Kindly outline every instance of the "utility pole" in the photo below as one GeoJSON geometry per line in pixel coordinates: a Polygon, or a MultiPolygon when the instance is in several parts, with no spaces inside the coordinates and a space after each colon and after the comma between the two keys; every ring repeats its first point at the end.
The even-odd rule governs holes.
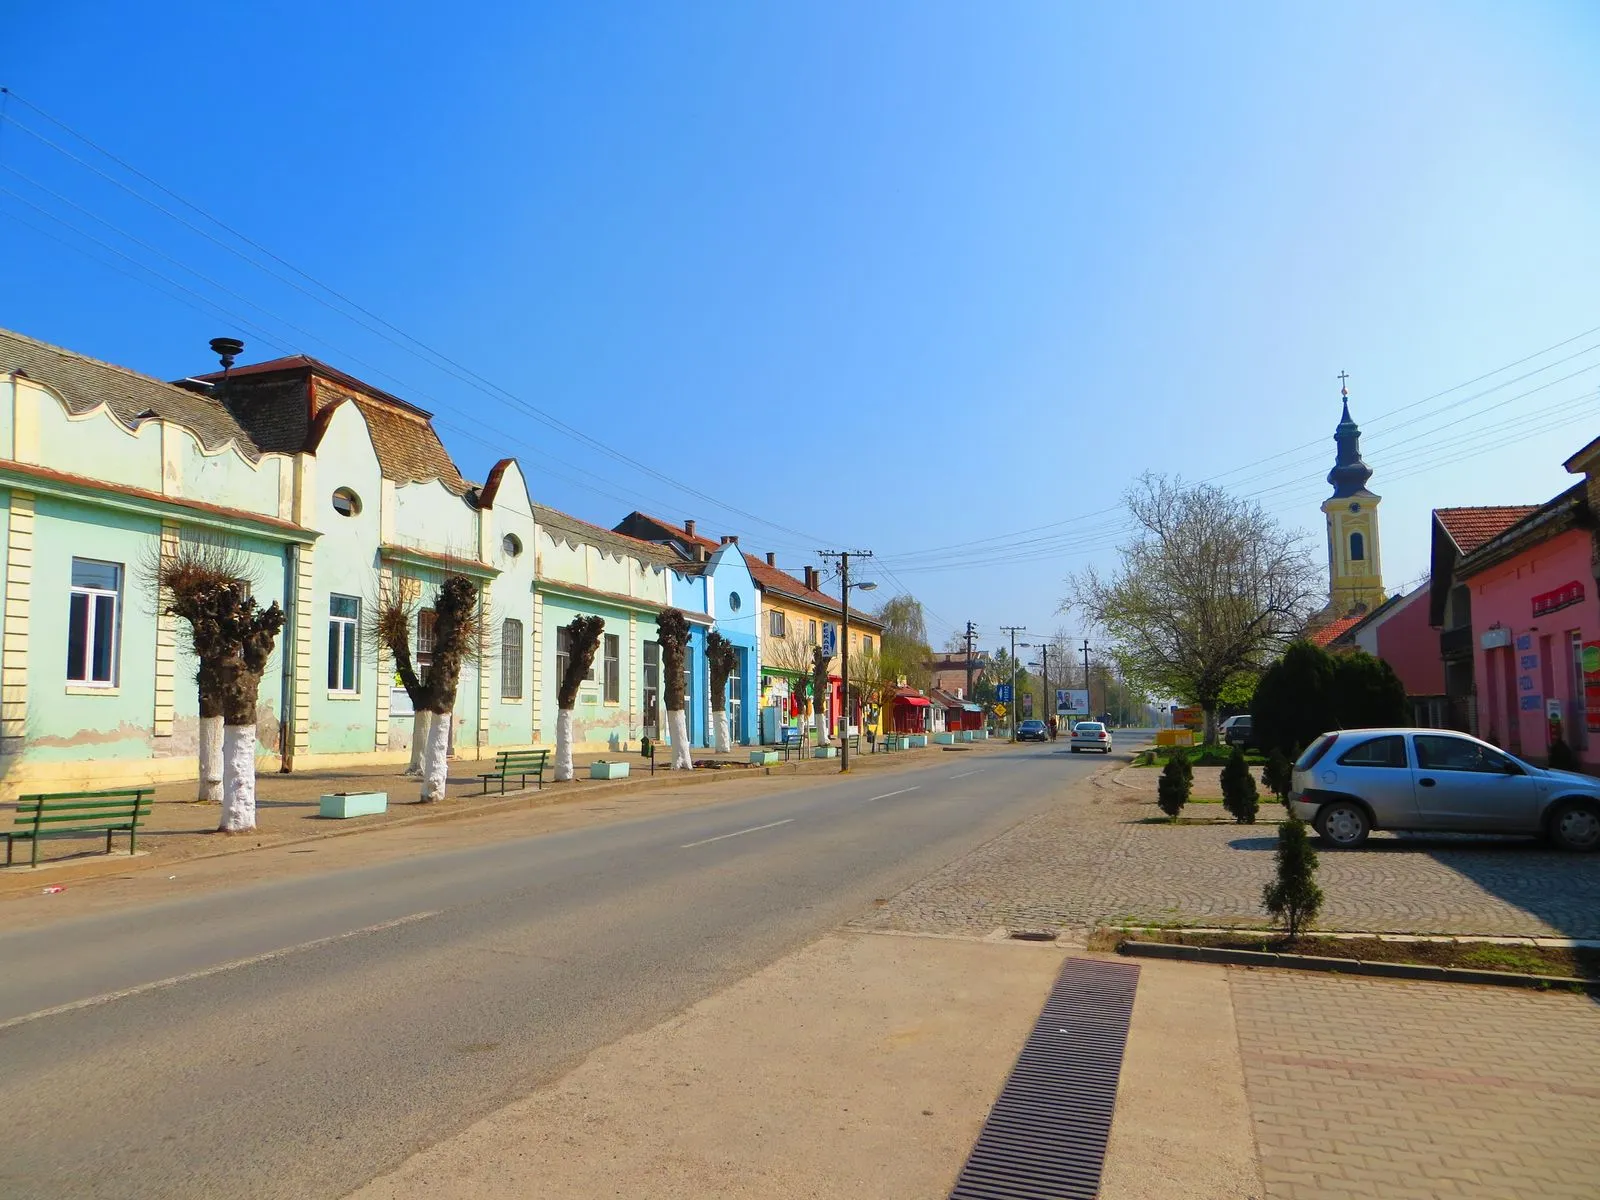
{"type": "Polygon", "coordinates": [[[1011,682],[1011,688],[1010,695],[1011,741],[1016,742],[1018,700],[1016,692],[1017,667],[1016,656],[1016,634],[1024,631],[1026,627],[1006,626],[1001,626],[1001,631],[1010,634],[1011,682]]]}
{"type": "Polygon", "coordinates": [[[1043,699],[1042,706],[1047,724],[1054,714],[1053,705],[1053,695],[1050,688],[1050,682],[1048,656],[1049,648],[1048,643],[1040,643],[1039,647],[1041,662],[1041,668],[1043,683],[1043,699]]]}
{"type": "Polygon", "coordinates": [[[973,650],[973,645],[976,634],[976,628],[973,622],[969,620],[966,624],[965,640],[966,646],[966,690],[964,694],[964,699],[971,701],[974,687],[973,677],[974,673],[973,650]]]}
{"type": "Polygon", "coordinates": [[[1084,662],[1084,675],[1086,696],[1089,709],[1087,719],[1093,720],[1095,716],[1092,693],[1092,688],[1089,663],[1090,645],[1088,639],[1083,640],[1082,651],[1084,662]]]}
{"type": "MultiPolygon", "coordinates": [[[[840,563],[841,595],[841,629],[840,634],[842,726],[840,740],[840,773],[848,772],[849,750],[850,684],[849,677],[849,631],[848,616],[850,587],[849,566],[852,555],[858,558],[869,558],[873,556],[871,551],[854,550],[850,551],[825,551],[819,552],[824,558],[837,557],[840,563]]],[[[876,585],[867,584],[868,589],[876,585]]]]}

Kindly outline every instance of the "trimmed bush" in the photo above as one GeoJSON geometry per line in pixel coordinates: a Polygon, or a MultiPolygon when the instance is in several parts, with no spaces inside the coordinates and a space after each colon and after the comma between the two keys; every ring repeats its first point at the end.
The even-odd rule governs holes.
{"type": "Polygon", "coordinates": [[[1238,824],[1254,824],[1259,807],[1259,797],[1255,779],[1248,765],[1242,748],[1235,747],[1231,756],[1222,770],[1220,779],[1224,806],[1238,824]]]}
{"type": "Polygon", "coordinates": [[[1275,880],[1264,886],[1263,907],[1285,924],[1289,941],[1293,940],[1316,919],[1325,898],[1314,877],[1317,869],[1317,857],[1311,845],[1306,824],[1292,816],[1279,825],[1275,880]]]}
{"type": "Polygon", "coordinates": [[[1575,772],[1579,771],[1579,764],[1575,753],[1563,739],[1558,738],[1550,744],[1548,755],[1547,765],[1550,769],[1575,772]]]}
{"type": "Polygon", "coordinates": [[[1287,804],[1288,795],[1292,789],[1293,773],[1293,765],[1281,749],[1274,748],[1263,772],[1263,783],[1276,797],[1280,803],[1287,804]]]}
{"type": "Polygon", "coordinates": [[[1175,822],[1188,800],[1192,785],[1192,768],[1188,768],[1186,756],[1174,755],[1163,768],[1158,783],[1158,804],[1164,814],[1175,822]]]}
{"type": "Polygon", "coordinates": [[[1178,769],[1182,772],[1187,784],[1185,793],[1186,798],[1192,788],[1194,763],[1189,750],[1183,747],[1173,747],[1169,762],[1177,764],[1178,769]]]}

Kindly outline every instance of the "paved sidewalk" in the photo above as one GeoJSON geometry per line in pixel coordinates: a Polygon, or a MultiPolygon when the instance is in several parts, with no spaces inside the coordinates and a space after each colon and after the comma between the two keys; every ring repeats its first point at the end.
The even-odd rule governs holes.
{"type": "MultiPolygon", "coordinates": [[[[1050,808],[907,890],[855,923],[861,929],[986,935],[998,928],[1068,928],[1082,933],[1104,923],[1260,926],[1267,924],[1259,899],[1273,869],[1279,804],[1264,803],[1256,826],[1235,825],[1218,804],[1192,804],[1184,814],[1213,823],[1170,825],[1154,804],[1156,770],[1110,766],[1050,808]]],[[[1523,839],[1376,836],[1362,850],[1322,852],[1318,879],[1327,897],[1320,927],[1348,931],[1600,938],[1600,856],[1563,855],[1523,839]]],[[[1196,795],[1203,793],[1202,769],[1196,769],[1196,795]]]]}

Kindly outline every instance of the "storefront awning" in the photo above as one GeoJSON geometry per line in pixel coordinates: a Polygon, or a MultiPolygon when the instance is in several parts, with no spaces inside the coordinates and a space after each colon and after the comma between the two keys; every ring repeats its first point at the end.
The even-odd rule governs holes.
{"type": "Polygon", "coordinates": [[[894,702],[898,704],[903,704],[915,707],[925,707],[930,706],[930,702],[926,697],[919,695],[897,695],[894,702]]]}
{"type": "Polygon", "coordinates": [[[962,707],[966,712],[981,713],[983,710],[981,705],[969,702],[963,702],[962,707]]]}

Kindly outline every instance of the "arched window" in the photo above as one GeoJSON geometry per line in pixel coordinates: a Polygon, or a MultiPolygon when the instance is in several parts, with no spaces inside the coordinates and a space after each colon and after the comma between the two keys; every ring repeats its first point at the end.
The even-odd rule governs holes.
{"type": "Polygon", "coordinates": [[[1364,538],[1361,532],[1353,532],[1350,536],[1350,561],[1363,561],[1365,556],[1364,551],[1364,538]]]}

